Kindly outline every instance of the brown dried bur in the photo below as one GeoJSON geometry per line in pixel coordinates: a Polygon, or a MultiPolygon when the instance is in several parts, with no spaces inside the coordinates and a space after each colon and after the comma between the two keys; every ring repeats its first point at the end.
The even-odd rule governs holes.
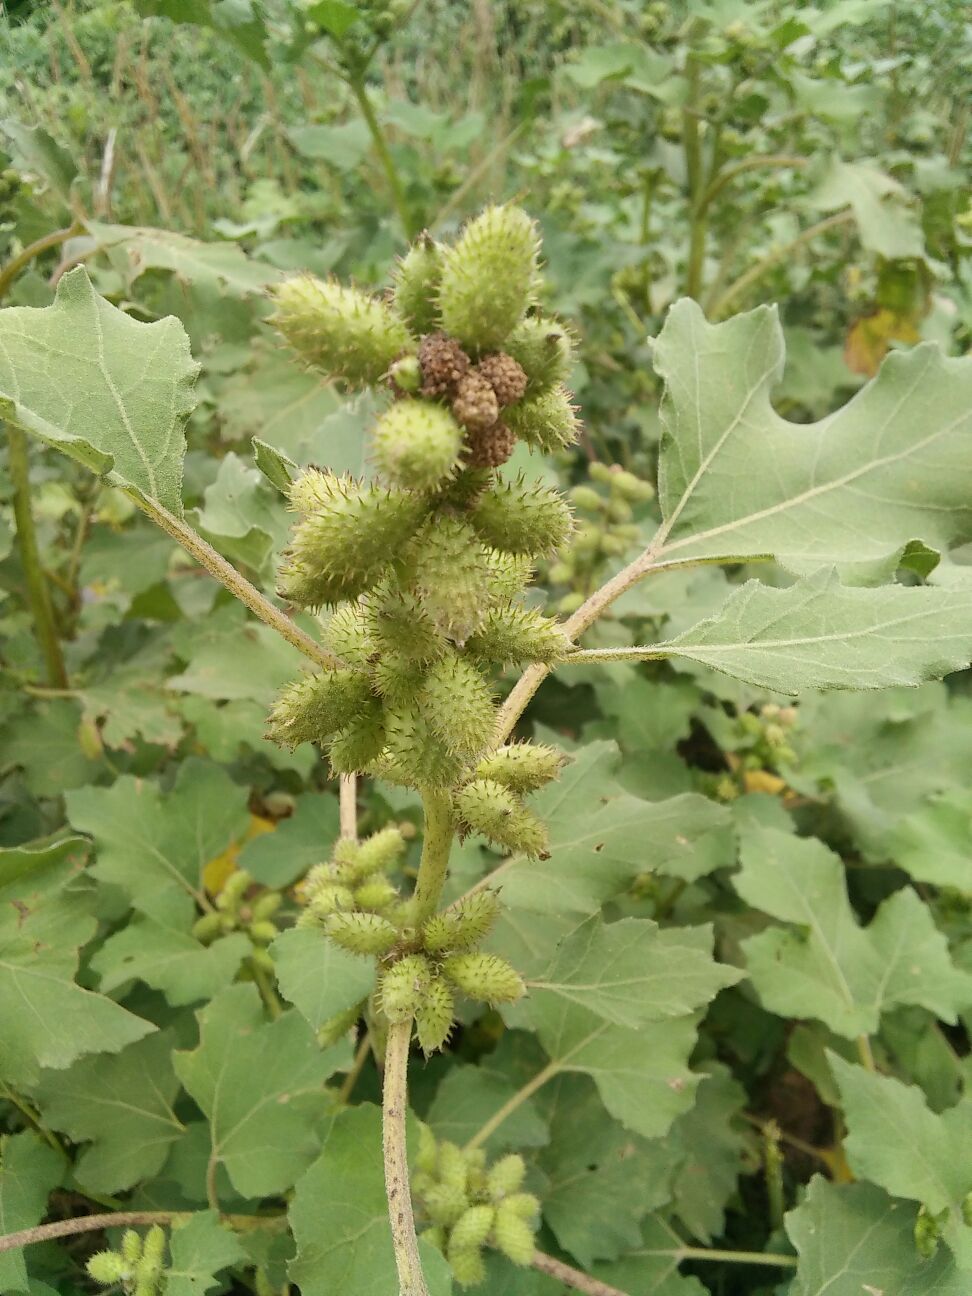
{"type": "Polygon", "coordinates": [[[500,466],[508,460],[516,444],[516,437],[504,424],[497,422],[483,431],[467,433],[464,456],[465,465],[470,468],[492,468],[500,466]]]}
{"type": "Polygon", "coordinates": [[[491,387],[501,408],[513,404],[522,399],[525,393],[528,381],[526,373],[514,358],[502,351],[482,358],[474,371],[484,377],[491,387]]]}
{"type": "Polygon", "coordinates": [[[470,359],[457,341],[440,332],[426,335],[421,341],[418,354],[422,377],[421,395],[429,398],[452,396],[461,379],[469,372],[470,359]]]}
{"type": "Polygon", "coordinates": [[[485,377],[473,370],[461,379],[456,389],[456,394],[452,404],[452,412],[460,423],[471,433],[481,432],[491,427],[498,421],[499,405],[492,387],[485,377]]]}

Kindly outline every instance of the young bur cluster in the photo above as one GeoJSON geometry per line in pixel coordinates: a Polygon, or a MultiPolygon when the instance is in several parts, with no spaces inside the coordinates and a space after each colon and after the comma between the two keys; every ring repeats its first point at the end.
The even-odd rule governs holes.
{"type": "Polygon", "coordinates": [[[163,1296],[166,1287],[165,1260],[166,1234],[160,1226],[154,1224],[143,1238],[134,1230],[125,1230],[118,1251],[101,1251],[90,1257],[86,1266],[89,1276],[99,1284],[119,1290],[127,1296],[163,1296]]]}
{"type": "Polygon", "coordinates": [[[536,1249],[534,1235],[540,1204],[534,1195],[521,1191],[526,1169],[522,1157],[508,1154],[489,1165],[482,1149],[464,1150],[447,1141],[437,1142],[429,1130],[422,1125],[413,1187],[422,1213],[429,1225],[423,1235],[448,1257],[454,1277],[463,1286],[476,1285],[485,1279],[484,1248],[495,1248],[515,1264],[529,1265],[536,1249]]]}
{"type": "Polygon", "coordinates": [[[299,517],[279,577],[280,594],[298,607],[332,610],[324,636],[340,667],[298,679],[281,693],[270,715],[269,735],[281,744],[321,743],[335,773],[368,772],[411,787],[454,787],[460,823],[510,849],[542,851],[544,838],[520,799],[524,790],[500,779],[478,777],[476,766],[493,743],[496,715],[493,679],[504,666],[561,661],[572,645],[559,624],[522,600],[536,560],[553,555],[571,535],[571,511],[557,491],[499,472],[518,440],[542,450],[569,444],[576,435],[576,417],[563,382],[571,356],[568,335],[556,322],[532,311],[538,283],[538,244],[534,223],[517,208],[496,207],[470,222],[454,245],[445,247],[423,236],[401,261],[389,299],[375,299],[346,286],[302,276],[275,289],[277,326],[308,362],[351,387],[371,386],[387,393],[387,405],[371,432],[371,452],[378,476],[367,482],[311,467],[292,483],[289,502],[299,517]]]}

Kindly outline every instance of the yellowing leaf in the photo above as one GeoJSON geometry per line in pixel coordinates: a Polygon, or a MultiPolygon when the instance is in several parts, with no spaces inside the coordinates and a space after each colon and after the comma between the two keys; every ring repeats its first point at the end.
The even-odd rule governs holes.
{"type": "Polygon", "coordinates": [[[845,346],[845,360],[851,371],[870,377],[875,376],[893,341],[912,344],[921,340],[913,318],[898,313],[887,307],[881,307],[858,319],[849,329],[845,346]]]}

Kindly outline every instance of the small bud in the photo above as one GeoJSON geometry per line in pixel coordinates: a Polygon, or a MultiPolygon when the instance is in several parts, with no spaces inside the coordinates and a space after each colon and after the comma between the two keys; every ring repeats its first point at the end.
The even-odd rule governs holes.
{"type": "Polygon", "coordinates": [[[509,1154],[499,1159],[491,1166],[487,1176],[487,1191],[490,1197],[497,1202],[511,1194],[516,1193],[522,1184],[526,1170],[523,1158],[515,1154],[509,1154]]]}
{"type": "Polygon", "coordinates": [[[283,902],[283,895],[278,891],[267,891],[254,902],[252,906],[253,917],[258,920],[270,918],[278,911],[283,902]]]}
{"type": "Polygon", "coordinates": [[[292,749],[304,742],[321,742],[371,708],[373,700],[368,677],[360,672],[340,669],[323,671],[315,675],[305,675],[285,686],[275,699],[267,721],[267,736],[278,745],[292,749]]]}
{"type": "Polygon", "coordinates": [[[278,937],[279,930],[274,923],[268,920],[261,920],[251,923],[248,929],[248,933],[252,941],[258,944],[268,944],[278,937]]]}
{"type": "Polygon", "coordinates": [[[449,1245],[450,1255],[453,1250],[463,1251],[481,1246],[486,1240],[492,1229],[496,1214],[495,1207],[489,1204],[471,1205],[457,1221],[450,1232],[449,1245]]]}
{"type": "Polygon", "coordinates": [[[421,369],[417,355],[407,355],[394,362],[388,372],[388,377],[394,391],[413,395],[419,391],[422,383],[421,369]]]}
{"type": "Polygon", "coordinates": [[[499,483],[479,499],[471,515],[474,527],[485,543],[504,552],[540,556],[556,551],[566,542],[572,527],[570,511],[560,494],[545,486],[528,484],[521,478],[511,483],[499,483]]]}
{"type": "Polygon", "coordinates": [[[447,958],[442,965],[443,972],[463,994],[470,998],[483,1001],[491,1005],[516,1002],[525,992],[525,986],[519,975],[512,966],[499,956],[483,953],[466,953],[447,958]]]}
{"type": "Polygon", "coordinates": [[[493,779],[477,779],[463,786],[456,794],[456,807],[460,817],[470,830],[481,833],[495,843],[512,851],[534,856],[543,853],[547,846],[547,834],[543,823],[525,807],[515,794],[493,779]]]}
{"type": "Polygon", "coordinates": [[[450,1246],[447,1253],[449,1262],[454,1279],[463,1287],[474,1287],[479,1285],[486,1279],[486,1270],[480,1249],[458,1250],[450,1246]]]}
{"type": "Polygon", "coordinates": [[[439,1180],[443,1183],[451,1186],[465,1195],[467,1186],[469,1163],[467,1155],[455,1144],[444,1140],[439,1144],[437,1173],[439,1180]]]}
{"type": "Polygon", "coordinates": [[[140,1234],[134,1230],[128,1229],[123,1233],[121,1244],[121,1252],[123,1257],[130,1266],[134,1267],[142,1255],[142,1239],[140,1234]]]}
{"type": "Polygon", "coordinates": [[[424,998],[415,1014],[416,1030],[420,1046],[427,1056],[443,1047],[449,1035],[455,1015],[453,995],[447,983],[440,977],[434,976],[429,985],[424,998]]]}
{"type": "Polygon", "coordinates": [[[543,453],[549,454],[567,448],[577,440],[581,426],[569,392],[561,386],[556,386],[548,390],[523,400],[504,413],[504,418],[508,426],[517,438],[543,453]]]}
{"type": "Polygon", "coordinates": [[[502,1201],[497,1205],[493,1233],[496,1247],[514,1263],[523,1266],[530,1264],[536,1251],[534,1232],[526,1221],[507,1201],[502,1201]]]}
{"type": "Polygon", "coordinates": [[[351,952],[363,955],[381,955],[387,953],[398,941],[398,931],[393,925],[380,915],[369,913],[347,912],[332,914],[326,921],[324,931],[334,943],[351,952]]]}
{"type": "Polygon", "coordinates": [[[192,928],[192,935],[203,944],[208,944],[219,937],[222,933],[222,916],[218,913],[207,913],[198,918],[192,928]]]}
{"type": "Polygon", "coordinates": [[[594,488],[584,484],[572,487],[570,494],[571,502],[577,507],[587,512],[604,513],[607,502],[594,488]]]}
{"type": "Polygon", "coordinates": [[[566,381],[572,364],[572,345],[568,331],[558,322],[542,316],[528,316],[521,321],[507,339],[504,348],[519,364],[527,376],[526,400],[555,388],[566,381]]]}
{"type": "Polygon", "coordinates": [[[431,963],[422,954],[412,954],[404,957],[383,972],[379,985],[379,998],[382,1011],[391,1023],[400,1023],[413,1018],[425,999],[433,976],[431,963]]]}
{"type": "MultiPolygon", "coordinates": [[[[633,516],[633,509],[627,501],[621,498],[615,498],[610,501],[607,511],[608,520],[614,525],[629,523],[633,516]]],[[[630,532],[627,528],[623,534],[626,538],[630,532]]]]}
{"type": "Polygon", "coordinates": [[[639,478],[634,474],[626,470],[615,467],[612,471],[610,482],[612,489],[630,503],[646,502],[654,497],[655,492],[651,483],[639,478]]]}
{"type": "Polygon", "coordinates": [[[426,400],[407,398],[395,402],[379,419],[373,434],[373,447],[376,462],[381,472],[394,484],[419,491],[432,492],[451,475],[458,466],[462,439],[461,429],[453,416],[442,406],[426,400]]]}
{"type": "Polygon", "coordinates": [[[389,826],[366,838],[358,844],[356,867],[358,871],[356,875],[362,877],[375,872],[384,872],[395,866],[401,858],[405,849],[405,842],[401,830],[396,826],[389,826]]]}
{"type": "Polygon", "coordinates": [[[466,225],[456,244],[443,252],[439,294],[440,314],[445,332],[477,350],[494,350],[500,346],[522,318],[535,290],[537,274],[538,241],[536,227],[525,212],[514,206],[489,207],[466,225]]]}
{"type": "Polygon", "coordinates": [[[123,1256],[112,1251],[102,1251],[91,1256],[86,1263],[86,1270],[92,1279],[102,1285],[108,1285],[125,1281],[131,1278],[133,1274],[132,1268],[123,1256]]]}
{"type": "Polygon", "coordinates": [[[335,774],[363,771],[379,756],[385,744],[385,721],[384,710],[378,699],[373,699],[368,708],[360,713],[350,725],[339,731],[330,743],[328,753],[331,769],[335,774]]]}
{"type": "Polygon", "coordinates": [[[455,652],[451,652],[430,667],[422,685],[418,705],[433,731],[447,751],[465,759],[479,755],[489,743],[495,728],[495,707],[488,683],[474,664],[455,652]]]}
{"type": "Polygon", "coordinates": [[[307,361],[331,377],[343,379],[356,386],[376,385],[397,357],[414,344],[403,321],[383,302],[331,280],[325,281],[306,275],[285,280],[270,291],[277,307],[272,321],[287,340],[307,361]]]}
{"type": "Polygon", "coordinates": [[[566,659],[574,645],[558,623],[532,608],[524,608],[511,603],[489,610],[479,629],[467,640],[467,649],[472,656],[483,663],[504,666],[528,662],[551,664],[566,659]]]}
{"type": "Polygon", "coordinates": [[[355,906],[355,896],[349,887],[332,882],[323,882],[308,892],[309,896],[308,912],[318,919],[322,919],[333,913],[352,910],[355,906]]]}
{"type": "Polygon", "coordinates": [[[565,755],[552,747],[525,742],[503,745],[481,760],[475,772],[476,779],[490,779],[519,794],[524,794],[538,789],[558,777],[566,760],[565,755]]]}
{"type": "Polygon", "coordinates": [[[357,601],[337,608],[324,627],[323,639],[324,645],[349,666],[360,669],[367,666],[376,647],[370,637],[364,607],[357,601]]]}
{"type": "Polygon", "coordinates": [[[497,893],[489,890],[480,890],[467,897],[460,899],[443,912],[430,918],[423,928],[422,937],[424,948],[432,953],[472,949],[488,935],[501,909],[497,893]]]}
{"type": "Polygon", "coordinates": [[[914,1227],[914,1236],[915,1246],[920,1256],[926,1259],[931,1258],[937,1252],[940,1240],[940,1231],[938,1222],[923,1204],[918,1213],[914,1227]]]}
{"type": "Polygon", "coordinates": [[[423,233],[416,241],[397,265],[393,285],[393,301],[396,311],[417,336],[430,332],[436,327],[438,286],[441,269],[441,249],[431,237],[423,233]]]}
{"type": "Polygon", "coordinates": [[[253,883],[253,879],[245,870],[236,869],[229,875],[216,898],[217,909],[224,912],[236,912],[243,897],[253,883]]]}

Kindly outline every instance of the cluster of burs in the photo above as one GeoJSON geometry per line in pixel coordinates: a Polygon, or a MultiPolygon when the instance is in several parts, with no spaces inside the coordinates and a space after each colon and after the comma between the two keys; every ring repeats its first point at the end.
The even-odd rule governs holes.
{"type": "Polygon", "coordinates": [[[166,1235],[159,1225],[153,1225],[143,1238],[133,1230],[125,1230],[118,1251],[101,1251],[90,1257],[86,1265],[88,1275],[100,1284],[120,1289],[127,1296],[162,1296],[166,1288],[165,1255],[166,1235]]]}
{"type": "Polygon", "coordinates": [[[510,776],[501,781],[476,769],[493,742],[496,709],[491,679],[504,665],[559,661],[570,651],[570,641],[557,623],[521,600],[536,559],[556,551],[571,533],[571,511],[557,492],[515,476],[504,481],[497,472],[519,440],[543,450],[570,444],[577,424],[563,379],[570,361],[570,343],[564,328],[533,310],[538,283],[536,228],[522,210],[496,206],[470,222],[452,247],[422,237],[399,264],[393,290],[382,300],[342,285],[300,276],[275,289],[277,326],[306,361],[352,387],[372,386],[389,394],[371,433],[371,454],[379,479],[364,482],[312,467],[291,483],[290,503],[300,516],[278,578],[281,596],[301,608],[335,608],[324,631],[326,645],[342,665],[295,681],[279,696],[270,716],[269,736],[282,743],[318,742],[326,746],[335,773],[366,771],[412,787],[454,788],[459,821],[511,850],[542,851],[543,832],[519,796],[542,780],[526,746],[506,753],[510,776]]]}

